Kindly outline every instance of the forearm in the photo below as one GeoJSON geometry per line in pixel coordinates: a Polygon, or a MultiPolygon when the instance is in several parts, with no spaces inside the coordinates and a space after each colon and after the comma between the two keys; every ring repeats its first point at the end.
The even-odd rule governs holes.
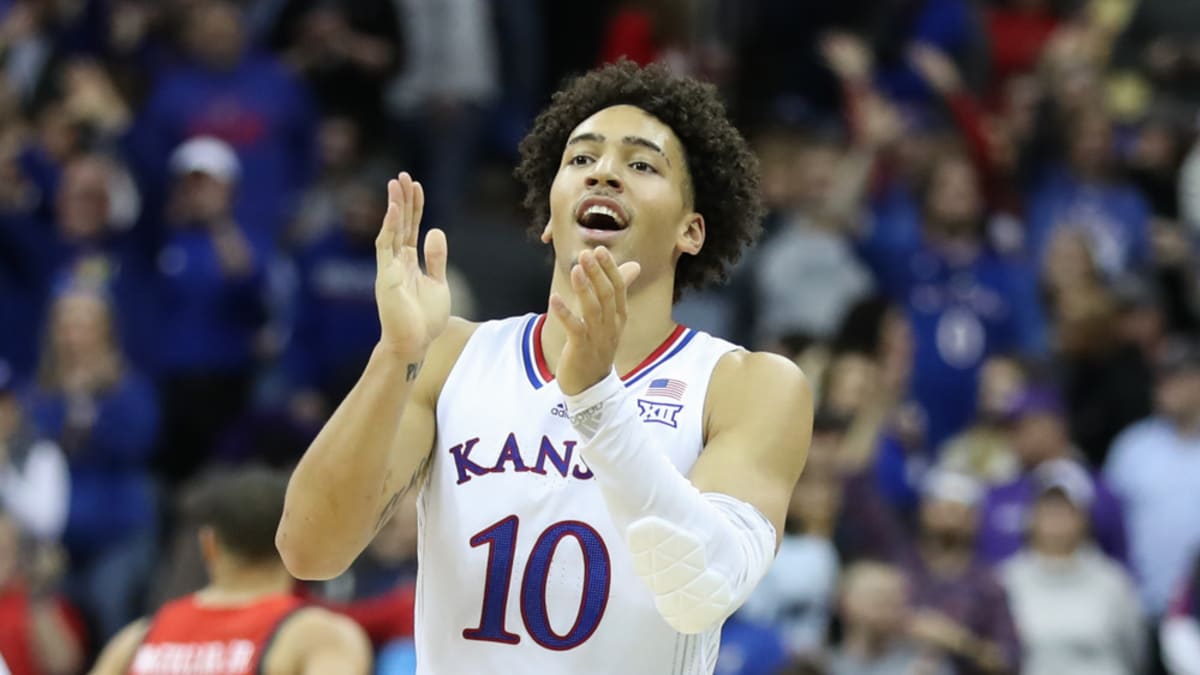
{"type": "Polygon", "coordinates": [[[725,494],[703,494],[671,464],[667,456],[644,431],[615,375],[567,402],[575,427],[583,437],[582,453],[603,494],[614,521],[623,532],[634,559],[635,570],[655,596],[656,607],[667,623],[682,633],[699,633],[716,627],[738,607],[765,573],[774,555],[775,532],[770,522],[751,506],[725,494]],[[687,558],[689,565],[676,565],[673,561],[687,558]],[[669,550],[661,546],[670,540],[669,550]]]}
{"type": "Polygon", "coordinates": [[[82,653],[79,643],[62,616],[53,600],[32,600],[30,609],[35,657],[43,672],[52,675],[69,675],[78,671],[82,663],[82,653]]]}
{"type": "Polygon", "coordinates": [[[275,540],[290,571],[300,578],[322,578],[336,576],[348,566],[372,538],[396,486],[409,484],[421,460],[421,447],[397,453],[401,421],[413,391],[423,354],[397,354],[379,346],[372,354],[361,377],[318,434],[295,469],[288,486],[283,517],[275,540]]]}

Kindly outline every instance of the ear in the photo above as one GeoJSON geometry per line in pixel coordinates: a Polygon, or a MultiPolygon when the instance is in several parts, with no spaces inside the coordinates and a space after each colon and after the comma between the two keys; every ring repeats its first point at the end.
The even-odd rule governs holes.
{"type": "Polygon", "coordinates": [[[698,254],[704,244],[706,233],[704,217],[698,213],[690,213],[684,221],[677,238],[676,247],[680,252],[692,255],[698,254]]]}
{"type": "Polygon", "coordinates": [[[219,556],[219,547],[215,530],[209,526],[202,526],[198,532],[198,539],[203,559],[210,568],[219,556]]]}
{"type": "Polygon", "coordinates": [[[552,231],[551,224],[548,222],[545,226],[541,235],[540,240],[544,243],[549,244],[552,239],[552,231]]]}

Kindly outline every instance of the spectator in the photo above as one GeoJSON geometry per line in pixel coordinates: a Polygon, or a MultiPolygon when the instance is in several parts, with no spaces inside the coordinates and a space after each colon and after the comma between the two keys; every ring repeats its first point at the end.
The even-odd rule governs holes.
{"type": "Polygon", "coordinates": [[[834,483],[820,471],[808,472],[795,489],[789,506],[784,535],[772,567],[739,611],[739,617],[751,623],[773,627],[783,639],[788,652],[794,656],[819,654],[826,642],[838,580],[839,557],[832,541],[833,530],[836,524],[838,491],[834,483]]]}
{"type": "Polygon", "coordinates": [[[82,627],[74,610],[51,590],[57,574],[61,572],[62,555],[52,547],[38,546],[25,539],[16,520],[0,506],[0,653],[5,658],[0,664],[0,673],[6,663],[12,675],[74,675],[84,663],[85,645],[82,627]]]}
{"type": "Polygon", "coordinates": [[[219,434],[238,416],[248,399],[255,358],[255,341],[265,320],[263,304],[264,261],[232,209],[235,187],[246,187],[238,182],[241,168],[229,145],[212,138],[196,138],[182,145],[171,158],[175,181],[167,217],[171,229],[159,257],[159,292],[162,298],[159,367],[163,377],[164,451],[161,464],[166,477],[173,482],[187,478],[204,462],[219,434]]]}
{"type": "Polygon", "coordinates": [[[831,338],[851,305],[871,292],[873,283],[868,271],[856,257],[841,232],[846,227],[845,214],[837,213],[832,203],[833,188],[845,151],[833,138],[805,138],[794,132],[767,137],[775,147],[769,151],[785,153],[791,166],[778,166],[779,159],[767,165],[781,176],[768,176],[767,181],[785,183],[778,198],[782,228],[767,239],[764,246],[746,266],[753,276],[754,305],[764,309],[757,313],[755,339],[758,344],[769,344],[784,335],[802,335],[814,340],[827,340],[831,338]]]}
{"type": "Polygon", "coordinates": [[[377,195],[377,185],[385,183],[361,177],[344,186],[339,194],[340,226],[315,242],[297,256],[298,288],[294,305],[298,314],[286,357],[292,386],[316,408],[327,412],[347,394],[357,379],[380,335],[378,315],[375,303],[375,239],[387,205],[377,195]]]}
{"type": "Polygon", "coordinates": [[[382,93],[387,80],[399,62],[401,24],[396,15],[401,5],[390,0],[338,0],[334,2],[306,0],[290,0],[279,4],[284,5],[268,40],[275,46],[284,49],[286,62],[304,75],[325,115],[349,116],[369,137],[378,137],[384,130],[382,93]]]}
{"type": "Polygon", "coordinates": [[[124,171],[112,157],[85,154],[69,159],[64,165],[54,198],[55,238],[48,246],[51,283],[58,287],[79,284],[99,287],[112,297],[117,321],[117,334],[126,353],[134,356],[138,367],[152,368],[157,328],[150,263],[153,235],[138,228],[130,230],[136,216],[137,192],[124,171]]]}
{"type": "Polygon", "coordinates": [[[985,11],[989,46],[991,50],[992,84],[995,91],[1001,90],[1012,77],[1032,72],[1036,67],[1045,43],[1057,28],[1060,22],[1057,10],[1062,3],[1055,0],[1001,0],[989,4],[985,11]]]}
{"type": "Polygon", "coordinates": [[[620,2],[606,26],[599,60],[601,64],[612,63],[624,58],[644,66],[657,61],[664,61],[673,66],[677,65],[684,57],[684,49],[691,30],[686,4],[668,0],[627,0],[620,2]]]}
{"type": "Polygon", "coordinates": [[[1070,118],[1068,127],[1066,165],[1049,171],[1032,194],[1028,208],[1028,232],[1030,249],[1037,260],[1045,260],[1050,241],[1058,230],[1071,227],[1082,232],[1099,272],[1107,279],[1145,267],[1150,261],[1149,207],[1142,195],[1130,184],[1121,179],[1114,164],[1112,121],[1096,108],[1080,110],[1070,118]]]}
{"type": "MultiPolygon", "coordinates": [[[[1053,333],[1071,433],[1084,457],[1094,466],[1102,465],[1112,441],[1124,428],[1149,414],[1151,408],[1152,374],[1143,349],[1136,341],[1139,326],[1132,331],[1123,331],[1129,324],[1122,325],[1118,295],[1111,290],[1094,263],[1083,232],[1064,228],[1054,234],[1050,254],[1045,260],[1043,283],[1053,326],[1053,333]]],[[[1123,294],[1132,278],[1126,276],[1117,287],[1123,294]]]]}
{"type": "Polygon", "coordinates": [[[958,435],[950,439],[940,452],[939,468],[964,473],[989,486],[1007,483],[1016,477],[1019,471],[1019,463],[1011,447],[1009,436],[1003,425],[1004,417],[1012,401],[1026,386],[1026,374],[1020,362],[1012,356],[998,355],[986,361],[980,373],[977,415],[974,424],[958,435]]]}
{"type": "Polygon", "coordinates": [[[59,296],[52,307],[38,382],[31,394],[30,415],[35,424],[58,441],[67,454],[70,471],[70,503],[63,542],[72,560],[67,580],[71,594],[95,625],[97,638],[105,639],[126,623],[136,610],[145,577],[153,560],[157,502],[148,466],[158,425],[158,405],[151,384],[127,363],[114,337],[112,312],[107,300],[94,291],[76,287],[59,296]]]}
{"type": "Polygon", "coordinates": [[[63,532],[67,517],[70,486],[66,461],[61,450],[52,440],[42,437],[32,426],[17,395],[15,376],[6,365],[0,362],[0,509],[8,512],[22,530],[43,542],[56,542],[63,532]]]}
{"type": "Polygon", "coordinates": [[[846,442],[849,435],[850,420],[833,409],[824,407],[816,415],[805,473],[815,481],[826,481],[831,493],[811,495],[818,503],[828,499],[832,518],[832,537],[840,558],[850,563],[865,558],[886,559],[896,555],[905,546],[903,527],[879,490],[874,474],[862,468],[861,463],[847,453],[846,442]]]}
{"type": "Polygon", "coordinates": [[[231,0],[204,0],[191,5],[182,20],[188,61],[163,71],[134,128],[132,140],[143,184],[149,187],[157,203],[165,193],[171,152],[188,138],[211,135],[235,148],[241,167],[241,188],[232,212],[260,253],[271,249],[315,167],[315,115],[306,90],[274,58],[256,53],[247,48],[241,12],[231,0]]]}
{"type": "Polygon", "coordinates": [[[953,672],[948,661],[934,650],[922,645],[907,634],[905,622],[911,611],[908,585],[901,570],[881,563],[859,562],[847,569],[841,593],[841,609],[844,627],[843,643],[832,656],[829,666],[829,675],[906,675],[918,673],[925,675],[948,675],[953,672]]]}
{"type": "Polygon", "coordinates": [[[928,422],[928,447],[936,447],[966,426],[975,411],[978,373],[989,355],[1015,350],[1021,343],[1021,316],[1034,309],[1018,283],[1018,270],[989,249],[982,238],[984,213],[982,196],[973,165],[959,153],[938,158],[921,194],[925,220],[920,241],[905,243],[888,241],[879,224],[862,244],[864,255],[875,272],[878,283],[896,302],[904,304],[912,322],[916,346],[912,391],[928,422]]]}
{"type": "Polygon", "coordinates": [[[1104,467],[1104,476],[1125,506],[1129,524],[1132,560],[1145,609],[1154,620],[1160,620],[1167,609],[1172,592],[1185,579],[1189,564],[1200,548],[1200,521],[1194,515],[1200,511],[1200,353],[1193,342],[1180,340],[1167,349],[1159,365],[1155,415],[1131,427],[1118,437],[1104,467]]]}
{"type": "MultiPolygon", "coordinates": [[[[38,198],[38,190],[23,174],[17,162],[12,142],[0,131],[0,326],[40,326],[47,284],[44,236],[33,214],[38,198]]],[[[35,368],[37,340],[36,332],[31,330],[2,330],[0,334],[0,357],[21,377],[29,377],[35,368]]]]}
{"type": "Polygon", "coordinates": [[[1001,572],[1024,648],[1024,673],[1031,675],[1115,675],[1144,672],[1144,632],[1141,609],[1131,577],[1122,567],[1091,547],[1088,524],[1094,489],[1084,476],[1075,471],[1051,471],[1039,476],[1038,495],[1029,515],[1027,546],[1004,565],[1001,572]]]}
{"type": "Polygon", "coordinates": [[[364,140],[361,128],[351,119],[344,117],[327,117],[322,121],[318,130],[318,174],[303,195],[286,239],[291,246],[300,248],[310,245],[317,239],[329,233],[340,220],[340,197],[342,189],[363,171],[364,140]]]}
{"type": "Polygon", "coordinates": [[[385,104],[394,121],[398,123],[405,153],[414,152],[407,164],[415,168],[414,175],[420,175],[426,191],[426,206],[422,224],[426,227],[453,227],[460,212],[458,202],[470,185],[468,172],[477,152],[486,110],[499,96],[499,79],[491,5],[483,0],[407,0],[403,3],[402,24],[405,29],[403,41],[407,48],[403,69],[388,86],[385,95],[385,104]]]}
{"type": "Polygon", "coordinates": [[[1092,475],[1072,457],[1073,451],[1066,429],[1062,404],[1053,391],[1043,387],[1033,387],[1020,394],[1011,403],[1005,419],[1011,428],[1011,445],[1021,466],[1021,473],[1013,480],[989,490],[984,501],[977,549],[981,558],[989,563],[997,563],[1011,556],[1021,548],[1030,511],[1036,500],[1039,473],[1045,471],[1061,471],[1079,474],[1080,480],[1091,485],[1096,495],[1089,508],[1091,529],[1101,550],[1119,562],[1127,562],[1127,544],[1121,506],[1102,480],[1092,475]]]}
{"type": "Polygon", "coordinates": [[[898,559],[906,570],[911,585],[914,610],[908,621],[909,634],[919,642],[939,651],[952,659],[956,673],[1008,673],[1018,671],[1020,656],[1019,643],[1004,591],[989,569],[976,560],[974,553],[982,490],[977,482],[960,474],[936,471],[926,477],[915,548],[902,554],[898,559]]]}

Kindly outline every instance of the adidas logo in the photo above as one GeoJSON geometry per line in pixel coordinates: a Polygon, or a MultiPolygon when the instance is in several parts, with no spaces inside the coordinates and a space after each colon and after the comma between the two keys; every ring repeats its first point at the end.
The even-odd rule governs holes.
{"type": "Polygon", "coordinates": [[[560,417],[565,419],[569,419],[569,417],[565,404],[559,401],[551,410],[551,414],[554,416],[560,417]]]}

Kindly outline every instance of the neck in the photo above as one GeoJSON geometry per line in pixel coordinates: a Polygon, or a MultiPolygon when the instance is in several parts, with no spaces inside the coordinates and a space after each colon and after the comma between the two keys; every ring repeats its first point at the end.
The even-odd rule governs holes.
{"type": "Polygon", "coordinates": [[[889,636],[872,630],[860,628],[851,628],[845,639],[846,649],[857,656],[868,659],[873,659],[885,652],[891,640],[889,636]]]}
{"type": "Polygon", "coordinates": [[[1182,436],[1200,436],[1200,411],[1184,415],[1175,416],[1170,418],[1171,423],[1178,431],[1182,436]]]}
{"type": "Polygon", "coordinates": [[[1034,551],[1043,558],[1050,561],[1054,564],[1061,564],[1073,558],[1078,547],[1077,545],[1071,542],[1039,542],[1034,545],[1034,551]]]}
{"type": "Polygon", "coordinates": [[[941,542],[926,538],[921,545],[922,556],[926,565],[936,576],[953,577],[962,573],[969,567],[972,555],[970,549],[961,546],[945,544],[941,542]]]}
{"type": "Polygon", "coordinates": [[[948,258],[957,262],[963,262],[972,260],[979,254],[979,240],[974,232],[955,229],[930,228],[928,235],[932,243],[948,258]]]}
{"type": "MultiPolygon", "coordinates": [[[[676,327],[671,314],[673,303],[673,284],[671,278],[648,280],[638,278],[629,292],[627,298],[627,317],[614,359],[614,365],[618,373],[623,375],[638,366],[644,358],[664,341],[676,327]]],[[[559,357],[566,342],[566,330],[552,313],[548,313],[541,337],[544,358],[551,372],[556,372],[559,357]]],[[[570,282],[569,271],[564,271],[556,265],[550,293],[557,293],[575,313],[579,314],[579,304],[570,282]]]]}
{"type": "Polygon", "coordinates": [[[203,602],[210,604],[235,604],[247,602],[266,596],[289,593],[292,589],[294,581],[282,565],[268,563],[256,565],[234,565],[214,566],[210,571],[211,583],[197,594],[203,602]]]}

